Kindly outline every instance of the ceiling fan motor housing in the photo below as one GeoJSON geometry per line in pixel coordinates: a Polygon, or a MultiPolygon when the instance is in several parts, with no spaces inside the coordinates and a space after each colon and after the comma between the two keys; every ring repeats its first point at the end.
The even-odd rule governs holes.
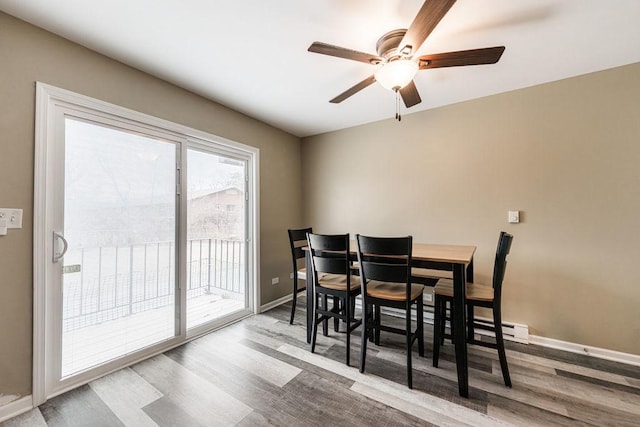
{"type": "Polygon", "coordinates": [[[395,57],[400,55],[400,53],[397,49],[408,29],[397,29],[386,33],[377,41],[376,45],[376,49],[379,56],[384,58],[387,62],[395,57]]]}

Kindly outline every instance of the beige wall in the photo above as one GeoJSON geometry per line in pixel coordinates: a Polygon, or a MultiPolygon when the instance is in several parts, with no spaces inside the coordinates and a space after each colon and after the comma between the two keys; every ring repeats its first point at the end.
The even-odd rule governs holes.
{"type": "Polygon", "coordinates": [[[10,230],[8,236],[0,237],[0,395],[28,395],[31,391],[32,347],[33,191],[35,82],[40,81],[231,139],[260,149],[261,269],[262,305],[287,294],[290,290],[289,283],[290,258],[286,229],[301,222],[300,166],[300,146],[298,138],[86,49],[0,12],[0,207],[24,209],[23,230],[10,230]],[[273,287],[269,279],[279,275],[283,284],[273,287]]]}
{"type": "Polygon", "coordinates": [[[302,154],[304,219],[318,231],[392,235],[412,234],[417,241],[478,245],[475,281],[487,281],[492,273],[492,262],[500,229],[515,234],[506,275],[503,306],[504,319],[529,325],[531,334],[640,355],[640,273],[637,267],[640,257],[638,216],[640,212],[640,63],[624,67],[404,116],[401,123],[389,120],[303,139],[302,154]],[[521,210],[521,224],[507,224],[507,210],[521,210]]]}

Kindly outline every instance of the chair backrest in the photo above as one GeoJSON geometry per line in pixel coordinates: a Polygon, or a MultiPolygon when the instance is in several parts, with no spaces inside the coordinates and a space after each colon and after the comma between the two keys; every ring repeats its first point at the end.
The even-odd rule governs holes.
{"type": "Polygon", "coordinates": [[[373,280],[386,282],[403,283],[407,285],[407,300],[409,300],[411,279],[412,245],[412,236],[402,237],[372,237],[356,234],[356,240],[358,248],[358,260],[360,268],[363,295],[367,295],[366,290],[367,282],[373,280]]]}
{"type": "Polygon", "coordinates": [[[300,268],[298,264],[298,260],[305,258],[305,253],[302,248],[307,245],[307,239],[306,235],[313,232],[312,228],[305,228],[301,229],[289,229],[288,232],[293,264],[293,272],[296,276],[296,271],[300,268]]]}
{"type": "Polygon", "coordinates": [[[307,233],[308,248],[311,253],[312,266],[315,282],[318,283],[318,273],[325,273],[346,275],[349,281],[350,271],[350,257],[349,248],[350,244],[349,234],[331,235],[327,235],[307,233]]]}
{"type": "Polygon", "coordinates": [[[494,301],[500,301],[502,286],[506,270],[507,260],[507,256],[509,253],[514,236],[503,231],[500,235],[496,252],[493,275],[493,280],[492,285],[494,289],[494,301]]]}

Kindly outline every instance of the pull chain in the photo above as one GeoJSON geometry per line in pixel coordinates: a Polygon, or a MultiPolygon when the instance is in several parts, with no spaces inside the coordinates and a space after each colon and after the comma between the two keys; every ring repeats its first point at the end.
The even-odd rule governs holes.
{"type": "Polygon", "coordinates": [[[401,121],[400,106],[400,93],[398,89],[395,90],[396,94],[396,112],[395,116],[396,120],[400,122],[401,121]]]}

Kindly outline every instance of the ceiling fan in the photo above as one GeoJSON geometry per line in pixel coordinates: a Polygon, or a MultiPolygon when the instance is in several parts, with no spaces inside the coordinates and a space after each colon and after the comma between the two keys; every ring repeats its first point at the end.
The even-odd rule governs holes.
{"type": "MultiPolygon", "coordinates": [[[[408,109],[422,101],[413,80],[418,70],[437,68],[497,63],[505,49],[504,46],[493,47],[424,55],[417,58],[412,57],[457,0],[426,0],[408,29],[397,29],[384,34],[377,42],[376,47],[377,55],[366,53],[321,42],[313,42],[307,51],[366,63],[379,66],[375,73],[330,100],[331,103],[339,103],[348,98],[377,81],[384,87],[398,93],[408,109]]],[[[400,121],[400,115],[396,112],[396,118],[400,121]]]]}

